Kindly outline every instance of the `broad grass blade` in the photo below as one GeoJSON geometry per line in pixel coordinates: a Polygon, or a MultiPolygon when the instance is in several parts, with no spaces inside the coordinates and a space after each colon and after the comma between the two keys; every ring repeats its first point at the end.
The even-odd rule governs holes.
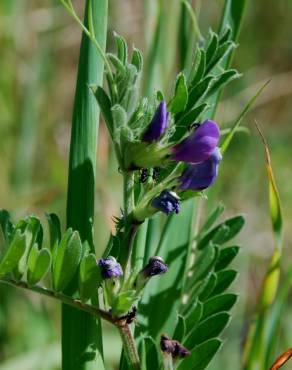
{"type": "MultiPolygon", "coordinates": [[[[95,98],[88,85],[101,85],[103,74],[103,62],[95,47],[85,34],[83,34],[80,50],[79,64],[72,123],[67,204],[67,225],[80,233],[81,240],[86,241],[92,247],[92,226],[94,211],[95,174],[96,160],[96,148],[99,112],[95,98]]],[[[100,321],[86,313],[63,305],[62,310],[62,370],[69,370],[76,369],[83,370],[104,369],[100,321]]],[[[87,25],[88,14],[92,14],[92,24],[97,40],[103,49],[105,48],[107,24],[107,11],[108,7],[107,0],[91,1],[87,0],[85,9],[85,25],[87,25]]],[[[69,293],[73,293],[79,288],[77,279],[71,285],[69,293]]]]}

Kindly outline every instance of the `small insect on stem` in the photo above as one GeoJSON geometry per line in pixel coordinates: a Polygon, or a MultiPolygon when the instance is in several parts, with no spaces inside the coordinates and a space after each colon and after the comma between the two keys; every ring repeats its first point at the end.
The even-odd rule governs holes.
{"type": "Polygon", "coordinates": [[[190,130],[188,131],[196,130],[201,124],[197,122],[198,123],[195,122],[191,124],[188,129],[190,130]]]}
{"type": "Polygon", "coordinates": [[[158,167],[154,167],[152,171],[152,176],[150,170],[146,168],[142,168],[140,171],[140,175],[139,182],[143,184],[144,183],[146,182],[149,177],[153,177],[152,178],[155,183],[157,181],[160,174],[160,170],[162,170],[158,167]]]}
{"type": "Polygon", "coordinates": [[[131,310],[126,314],[120,317],[119,316],[119,320],[126,320],[127,325],[128,324],[131,324],[134,320],[135,322],[137,311],[137,307],[135,306],[133,306],[131,310]]]}
{"type": "Polygon", "coordinates": [[[134,320],[135,322],[137,310],[136,306],[133,306],[132,311],[131,311],[127,314],[127,318],[126,320],[127,324],[131,324],[134,320]]]}
{"type": "Polygon", "coordinates": [[[161,169],[159,167],[155,167],[154,166],[152,175],[153,181],[157,182],[156,181],[158,180],[160,173],[161,169]]]}
{"type": "Polygon", "coordinates": [[[145,168],[142,168],[140,171],[140,177],[139,182],[141,183],[145,183],[150,175],[149,174],[149,169],[145,168]]]}

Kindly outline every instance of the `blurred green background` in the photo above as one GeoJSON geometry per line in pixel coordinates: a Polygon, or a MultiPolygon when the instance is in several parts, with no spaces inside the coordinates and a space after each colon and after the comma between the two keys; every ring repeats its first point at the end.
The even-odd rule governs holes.
{"type": "MultiPolygon", "coordinates": [[[[233,312],[234,318],[224,335],[226,343],[209,368],[213,370],[239,368],[242,339],[255,304],[262,277],[273,248],[273,240],[268,212],[267,187],[263,148],[254,127],[254,119],[258,121],[269,142],[274,170],[282,200],[285,226],[284,272],[288,269],[291,256],[289,241],[292,235],[292,144],[292,43],[291,24],[292,4],[290,0],[258,0],[248,5],[233,66],[243,73],[243,78],[235,82],[224,92],[216,117],[219,124],[226,125],[234,120],[258,88],[267,80],[272,80],[244,121],[251,134],[238,134],[225,156],[218,181],[210,195],[210,201],[204,201],[206,210],[218,199],[227,206],[226,215],[240,212],[246,214],[247,224],[238,241],[243,247],[236,266],[240,273],[235,286],[241,297],[233,312]]],[[[0,206],[10,210],[15,218],[33,213],[42,217],[46,211],[59,213],[65,226],[65,212],[70,125],[81,31],[56,0],[0,0],[0,206]]],[[[0,285],[0,370],[47,370],[59,369],[60,357],[60,307],[56,302],[33,294],[0,285]]],[[[163,87],[167,93],[179,62],[178,44],[180,4],[179,0],[169,0],[163,14],[163,30],[157,54],[153,53],[152,42],[155,32],[159,0],[111,0],[109,8],[109,35],[108,48],[112,50],[112,30],[125,36],[128,42],[142,49],[146,58],[145,71],[152,71],[155,78],[143,81],[144,91],[151,91],[155,87],[163,87]]],[[[95,230],[97,253],[101,253],[105,245],[109,230],[113,229],[112,215],[119,213],[121,182],[105,129],[101,122],[98,143],[95,230]]],[[[217,29],[224,0],[192,1],[199,12],[199,23],[203,35],[207,35],[209,28],[217,29]]],[[[119,357],[120,341],[114,329],[106,327],[105,348],[109,369],[114,369],[119,357]]],[[[284,311],[279,348],[292,347],[291,296],[284,311]]],[[[74,2],[81,15],[83,0],[74,2]]]]}

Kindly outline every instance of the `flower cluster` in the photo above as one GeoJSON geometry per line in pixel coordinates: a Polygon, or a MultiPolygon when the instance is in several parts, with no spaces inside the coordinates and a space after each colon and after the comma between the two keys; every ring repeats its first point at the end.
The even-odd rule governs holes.
{"type": "MultiPolygon", "coordinates": [[[[100,259],[97,263],[101,270],[101,275],[104,281],[104,285],[107,296],[108,303],[112,306],[111,308],[117,311],[118,307],[114,307],[116,303],[119,305],[119,301],[118,296],[127,293],[126,291],[123,291],[123,285],[120,280],[124,276],[122,268],[120,264],[113,256],[108,256],[110,257],[100,259]]],[[[157,256],[152,256],[149,260],[148,264],[137,274],[132,274],[130,278],[130,282],[131,288],[130,290],[131,294],[135,291],[134,297],[129,297],[130,305],[131,307],[138,298],[139,298],[142,291],[149,280],[151,278],[155,276],[163,274],[167,272],[168,268],[166,264],[161,257],[157,256]]],[[[125,288],[128,289],[129,287],[125,288]]]]}
{"type": "MultiPolygon", "coordinates": [[[[197,191],[201,191],[211,186],[216,180],[218,173],[219,164],[222,158],[218,145],[220,137],[220,131],[218,125],[213,120],[206,120],[201,124],[196,124],[193,128],[193,132],[187,137],[177,144],[169,147],[166,153],[165,148],[157,150],[157,155],[165,156],[168,160],[185,163],[186,167],[178,178],[176,189],[177,193],[189,190],[197,191]]],[[[151,121],[143,135],[142,141],[150,144],[159,140],[165,135],[168,126],[169,120],[166,103],[163,100],[159,105],[151,121]]],[[[163,212],[168,215],[173,212],[178,213],[180,208],[179,196],[173,191],[164,190],[158,196],[154,197],[151,203],[152,207],[163,212]]],[[[157,149],[151,148],[155,151],[157,149]]],[[[147,151],[145,155],[147,158],[147,151]]]]}

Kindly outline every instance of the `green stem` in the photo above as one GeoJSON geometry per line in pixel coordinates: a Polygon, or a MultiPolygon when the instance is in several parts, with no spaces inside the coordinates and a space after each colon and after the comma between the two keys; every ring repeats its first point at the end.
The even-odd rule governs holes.
{"type": "MultiPolygon", "coordinates": [[[[94,252],[92,229],[93,225],[95,181],[97,134],[98,130],[99,112],[95,98],[89,88],[90,85],[101,85],[103,78],[103,72],[104,60],[97,50],[95,42],[88,38],[88,33],[83,29],[79,61],[77,81],[72,122],[68,186],[67,209],[67,226],[79,231],[82,241],[87,243],[91,248],[91,252],[94,252]]],[[[85,312],[63,304],[62,309],[62,370],[104,370],[101,324],[99,319],[85,312]]],[[[86,0],[85,5],[85,28],[91,22],[97,42],[103,50],[105,49],[107,25],[107,11],[108,7],[107,0],[92,1],[86,0]]],[[[78,280],[76,276],[65,293],[71,297],[78,290],[78,280]]]]}
{"type": "Polygon", "coordinates": [[[172,356],[170,354],[164,353],[163,356],[163,369],[166,370],[172,370],[174,369],[172,356]]]}
{"type": "Polygon", "coordinates": [[[141,366],[139,357],[135,343],[134,337],[133,336],[129,324],[123,325],[118,327],[123,344],[123,347],[128,361],[130,366],[130,369],[140,370],[141,366]]]}
{"type": "Polygon", "coordinates": [[[123,187],[124,185],[124,211],[125,217],[128,217],[129,215],[132,211],[134,207],[134,188],[135,184],[134,179],[134,172],[133,171],[124,173],[123,178],[124,182],[123,187]]]}
{"type": "Polygon", "coordinates": [[[133,171],[129,172],[125,172],[123,177],[124,181],[123,187],[124,197],[124,206],[125,228],[125,235],[123,243],[123,254],[121,259],[121,263],[123,267],[124,273],[125,282],[131,273],[132,266],[131,265],[132,251],[134,243],[136,233],[138,226],[137,224],[133,223],[132,212],[135,206],[134,193],[135,185],[135,181],[134,172],[133,171]]]}
{"type": "Polygon", "coordinates": [[[15,287],[24,289],[32,291],[39,294],[44,295],[48,297],[60,300],[61,302],[65,304],[86,312],[92,315],[101,317],[105,320],[114,324],[120,319],[114,318],[111,314],[106,311],[100,309],[91,305],[83,303],[79,300],[74,299],[62,293],[50,290],[46,288],[37,285],[29,286],[26,282],[22,281],[18,281],[8,278],[0,278],[0,283],[7,284],[15,287]]]}

